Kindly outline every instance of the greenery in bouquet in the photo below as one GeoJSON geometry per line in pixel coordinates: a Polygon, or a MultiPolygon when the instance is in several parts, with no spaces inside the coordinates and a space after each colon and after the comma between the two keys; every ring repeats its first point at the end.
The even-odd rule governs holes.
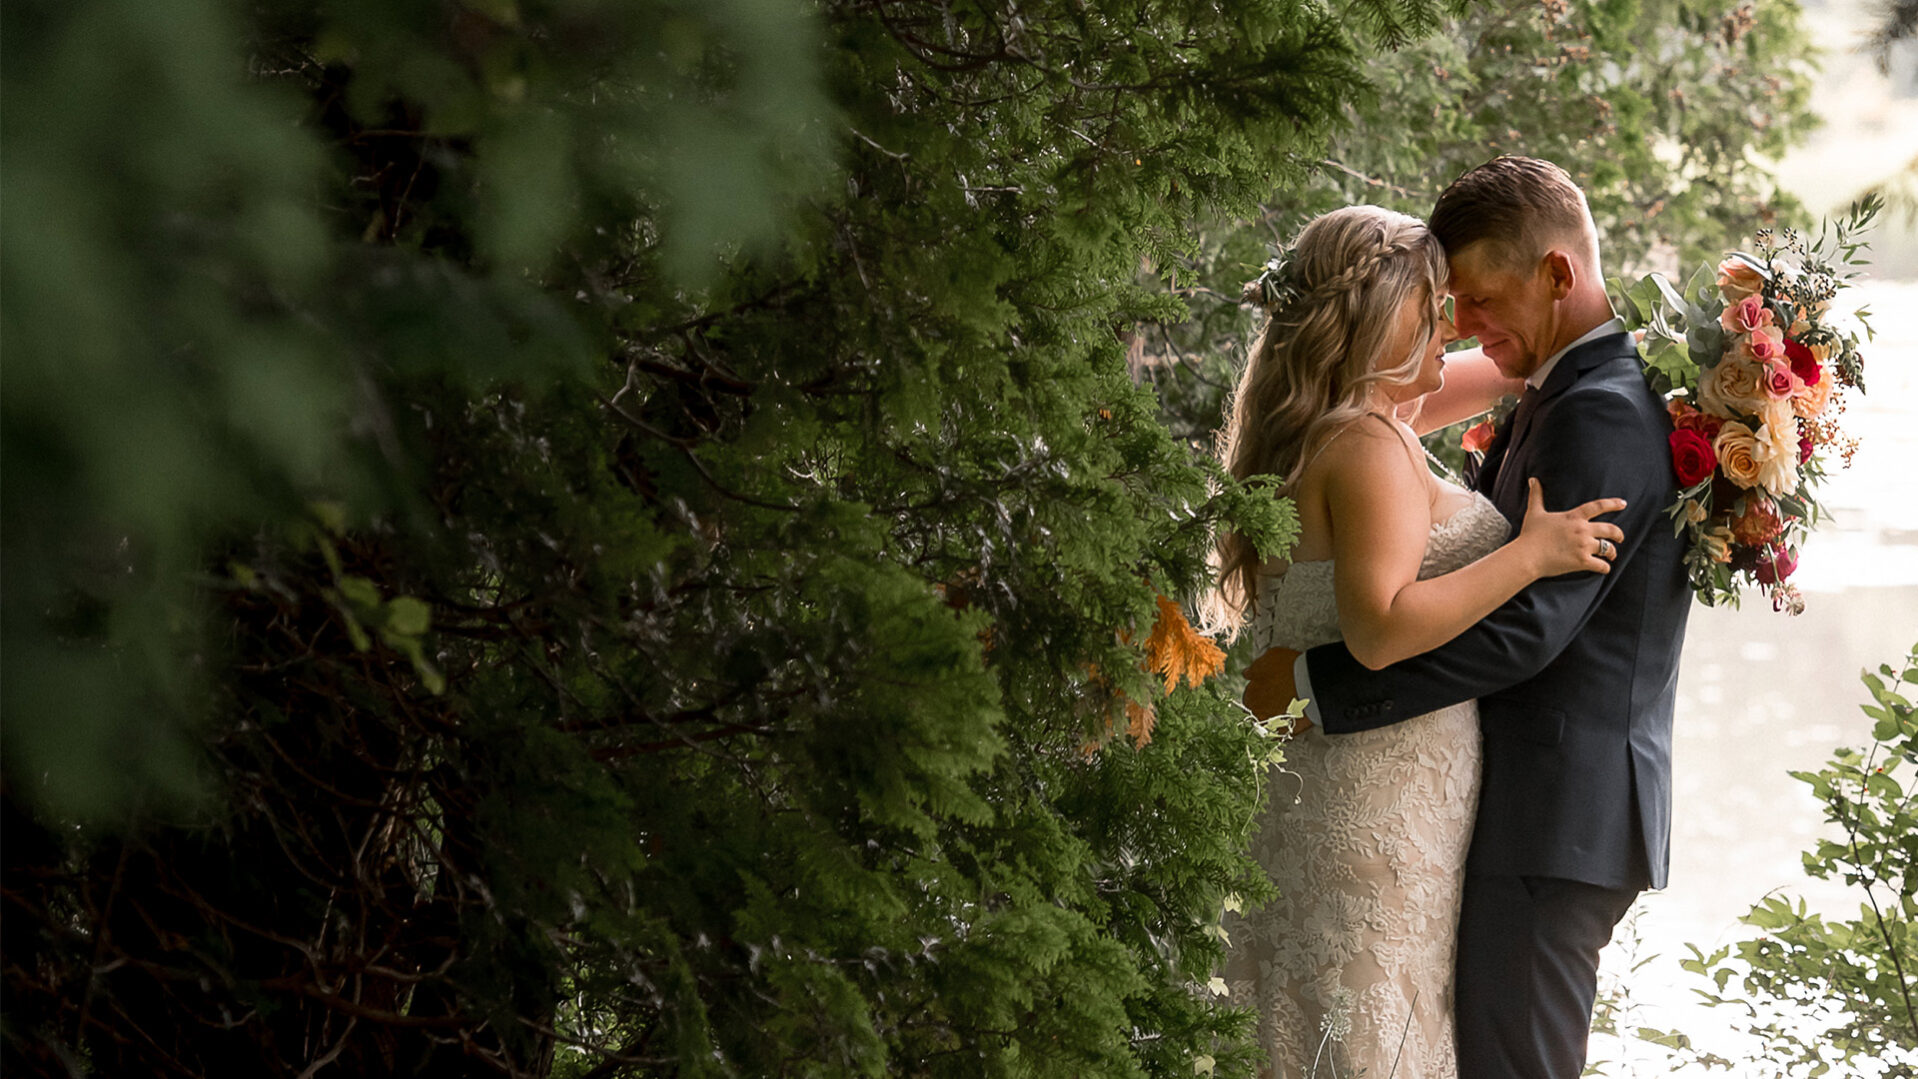
{"type": "MultiPolygon", "coordinates": [[[[1866,243],[1859,238],[1883,205],[1875,196],[1861,201],[1810,240],[1791,228],[1759,230],[1754,253],[1738,252],[1698,268],[1681,291],[1659,273],[1613,287],[1629,328],[1642,331],[1646,377],[1667,398],[1675,429],[1669,439],[1680,493],[1667,512],[1688,540],[1686,563],[1692,587],[1703,604],[1738,603],[1743,584],[1762,586],[1776,610],[1801,613],[1804,599],[1790,581],[1806,537],[1824,515],[1815,495],[1835,456],[1848,465],[1856,444],[1839,425],[1847,392],[1865,392],[1858,333],[1830,322],[1833,298],[1856,273],[1866,243]]],[[[1867,338],[1866,310],[1856,313],[1867,338]]]]}

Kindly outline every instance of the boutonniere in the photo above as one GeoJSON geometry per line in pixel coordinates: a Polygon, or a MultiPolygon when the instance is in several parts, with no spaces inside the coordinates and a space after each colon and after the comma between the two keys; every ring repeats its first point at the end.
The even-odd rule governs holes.
{"type": "Polygon", "coordinates": [[[1461,447],[1476,463],[1482,463],[1486,452],[1494,439],[1498,427],[1505,422],[1518,403],[1517,395],[1507,394],[1503,396],[1479,422],[1466,429],[1461,438],[1461,447]]]}

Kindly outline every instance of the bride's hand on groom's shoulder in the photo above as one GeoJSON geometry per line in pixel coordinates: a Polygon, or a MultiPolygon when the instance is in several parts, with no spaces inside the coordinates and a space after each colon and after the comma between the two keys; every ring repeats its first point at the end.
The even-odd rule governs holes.
{"type": "Polygon", "coordinates": [[[1528,480],[1528,505],[1517,542],[1530,550],[1533,579],[1587,571],[1607,575],[1626,536],[1616,524],[1595,520],[1599,515],[1621,512],[1628,505],[1624,499],[1602,497],[1561,512],[1546,511],[1540,479],[1533,477],[1528,480]]]}
{"type": "MultiPolygon", "coordinates": [[[[1276,647],[1267,650],[1246,668],[1247,682],[1242,701],[1258,720],[1263,720],[1285,713],[1296,696],[1294,665],[1300,652],[1276,647]]],[[[1302,734],[1311,724],[1302,716],[1294,720],[1293,734],[1302,734]]]]}

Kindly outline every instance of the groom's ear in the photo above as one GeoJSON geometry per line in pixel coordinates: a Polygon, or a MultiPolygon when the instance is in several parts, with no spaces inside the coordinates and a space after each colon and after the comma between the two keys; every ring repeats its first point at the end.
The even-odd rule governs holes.
{"type": "Polygon", "coordinates": [[[1547,278],[1553,299],[1563,300],[1577,287],[1579,274],[1576,263],[1569,253],[1558,249],[1547,250],[1542,262],[1541,271],[1547,278]]]}

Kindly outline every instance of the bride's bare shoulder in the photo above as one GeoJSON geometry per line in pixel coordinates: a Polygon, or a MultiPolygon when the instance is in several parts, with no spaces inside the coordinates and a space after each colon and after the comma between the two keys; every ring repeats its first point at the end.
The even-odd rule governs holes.
{"type": "Polygon", "coordinates": [[[1332,437],[1301,477],[1301,487],[1308,483],[1321,489],[1337,485],[1357,484],[1367,487],[1380,483],[1395,486],[1409,478],[1416,478],[1421,471],[1422,452],[1413,433],[1401,423],[1375,414],[1369,414],[1347,425],[1332,437]]]}

